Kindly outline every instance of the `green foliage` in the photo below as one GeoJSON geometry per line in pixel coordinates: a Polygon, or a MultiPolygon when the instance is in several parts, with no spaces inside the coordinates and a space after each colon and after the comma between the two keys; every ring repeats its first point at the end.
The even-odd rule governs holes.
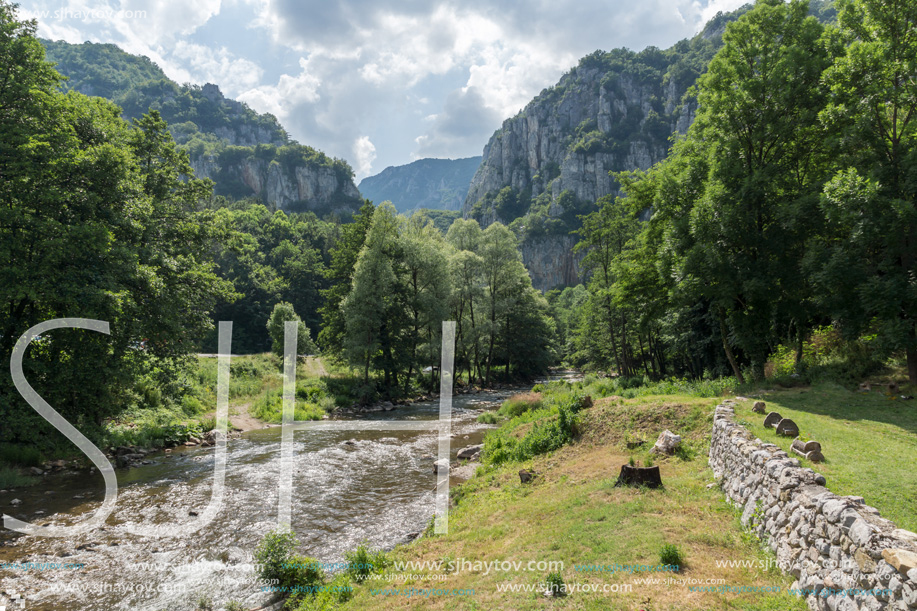
{"type": "MultiPolygon", "coordinates": [[[[298,541],[294,534],[288,531],[276,530],[266,534],[259,543],[254,553],[254,558],[259,578],[270,582],[274,580],[285,581],[289,574],[291,561],[294,556],[298,541]]],[[[287,583],[281,585],[293,585],[287,583]]]]}
{"type": "Polygon", "coordinates": [[[32,446],[17,444],[0,443],[0,462],[6,463],[12,465],[27,467],[37,467],[41,465],[43,459],[40,450],[32,446]]]}
{"type": "Polygon", "coordinates": [[[511,418],[518,416],[525,412],[540,409],[542,406],[541,397],[534,392],[525,394],[515,395],[504,401],[499,411],[499,415],[511,418]]]}
{"type": "Polygon", "coordinates": [[[9,466],[0,466],[0,488],[5,489],[17,488],[31,486],[39,482],[37,478],[24,475],[17,469],[9,466]]]}
{"type": "Polygon", "coordinates": [[[573,440],[577,433],[577,418],[575,414],[575,402],[570,402],[553,408],[526,412],[514,418],[499,429],[489,432],[485,438],[482,454],[482,462],[487,465],[497,465],[511,461],[526,461],[538,455],[559,449],[573,440]],[[514,429],[531,422],[531,426],[522,438],[513,435],[514,429]]]}
{"type": "MultiPolygon", "coordinates": [[[[233,320],[233,353],[263,352],[271,348],[270,336],[264,333],[264,324],[278,302],[290,303],[309,329],[318,329],[320,322],[319,305],[322,301],[321,292],[329,285],[326,277],[327,251],[334,242],[337,228],[332,222],[320,221],[313,213],[288,213],[281,211],[271,211],[261,203],[250,200],[227,205],[219,200],[215,202],[217,221],[228,229],[215,255],[218,273],[232,282],[240,298],[232,302],[220,302],[214,310],[213,320],[233,320]]],[[[204,339],[205,351],[216,352],[216,332],[204,339]]]]}
{"type": "Polygon", "coordinates": [[[286,322],[296,322],[297,335],[296,342],[296,355],[314,354],[316,350],[308,329],[296,313],[292,305],[284,301],[275,305],[267,322],[267,327],[272,343],[272,352],[279,358],[284,358],[285,334],[286,322]]]}
{"type": "Polygon", "coordinates": [[[373,574],[381,574],[391,563],[383,550],[371,550],[365,544],[361,543],[356,549],[345,553],[345,558],[348,564],[346,574],[353,580],[358,582],[366,579],[373,574]]]}
{"type": "Polygon", "coordinates": [[[660,564],[666,566],[677,566],[679,569],[685,566],[684,557],[682,552],[678,546],[673,544],[664,544],[660,551],[660,564]]]}
{"type": "MultiPolygon", "coordinates": [[[[282,389],[276,389],[267,392],[254,403],[250,409],[250,414],[261,420],[272,423],[282,423],[283,403],[283,394],[282,389]]],[[[294,399],[294,420],[321,420],[327,411],[318,403],[294,399]]],[[[333,402],[329,402],[324,396],[317,400],[322,404],[333,408],[333,402]]]]}
{"type": "Polygon", "coordinates": [[[484,412],[477,417],[477,422],[484,424],[496,424],[498,421],[498,417],[492,412],[484,412]]]}
{"type": "Polygon", "coordinates": [[[565,584],[561,573],[557,572],[552,572],[546,576],[545,580],[546,588],[555,596],[561,596],[565,594],[565,584]]]}
{"type": "MultiPolygon", "coordinates": [[[[135,387],[134,381],[159,369],[164,378],[177,377],[182,358],[211,326],[209,314],[217,300],[232,298],[230,286],[215,275],[207,254],[220,232],[208,211],[201,210],[199,202],[209,196],[209,182],[193,179],[187,156],[177,148],[158,112],[138,118],[132,127],[120,119],[118,108],[102,99],[57,92],[59,77],[44,60],[42,47],[34,37],[34,24],[18,22],[12,5],[0,4],[0,63],[10,70],[8,85],[0,88],[0,149],[0,174],[4,176],[0,222],[0,259],[6,262],[0,290],[0,364],[8,372],[14,342],[33,325],[54,318],[77,317],[108,321],[112,336],[76,329],[54,329],[33,345],[24,364],[26,379],[64,418],[97,439],[106,420],[122,413],[144,389],[135,387]]],[[[24,440],[46,448],[60,443],[60,435],[24,403],[7,378],[0,382],[0,412],[4,420],[2,441],[24,440]]],[[[180,397],[182,388],[168,384],[142,398],[154,406],[180,397]]]]}
{"type": "Polygon", "coordinates": [[[248,611],[244,604],[240,602],[233,599],[227,602],[225,606],[225,611],[248,611]]]}

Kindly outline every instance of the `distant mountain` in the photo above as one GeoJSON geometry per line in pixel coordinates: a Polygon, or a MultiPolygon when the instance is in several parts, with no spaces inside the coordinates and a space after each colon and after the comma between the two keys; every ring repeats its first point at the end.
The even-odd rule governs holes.
{"type": "Polygon", "coordinates": [[[391,200],[399,212],[408,212],[424,208],[435,210],[459,210],[464,202],[472,179],[483,157],[472,157],[463,159],[422,159],[403,166],[390,166],[377,175],[364,178],[359,185],[359,189],[364,197],[378,203],[391,200]]]}
{"type": "Polygon", "coordinates": [[[169,79],[157,65],[146,57],[131,55],[115,45],[42,40],[48,61],[57,62],[57,70],[68,78],[63,89],[106,98],[119,105],[126,120],[138,118],[152,109],[160,112],[176,141],[188,151],[197,177],[213,179],[216,194],[235,199],[254,197],[283,209],[311,210],[317,213],[348,213],[356,210],[362,201],[353,179],[353,171],[346,161],[329,157],[320,151],[293,141],[274,115],[258,113],[242,102],[226,98],[216,84],[180,85],[169,79]]]}

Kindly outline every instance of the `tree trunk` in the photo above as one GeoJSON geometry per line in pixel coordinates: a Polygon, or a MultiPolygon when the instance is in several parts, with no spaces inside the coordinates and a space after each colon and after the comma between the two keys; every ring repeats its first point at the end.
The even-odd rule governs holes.
{"type": "Polygon", "coordinates": [[[912,385],[917,385],[917,349],[910,345],[906,350],[906,354],[908,374],[909,383],[912,385]]]}
{"type": "Polygon", "coordinates": [[[726,356],[733,370],[739,384],[745,384],[745,380],[737,364],[730,346],[729,346],[725,321],[725,313],[720,309],[720,328],[723,345],[726,356]]]}

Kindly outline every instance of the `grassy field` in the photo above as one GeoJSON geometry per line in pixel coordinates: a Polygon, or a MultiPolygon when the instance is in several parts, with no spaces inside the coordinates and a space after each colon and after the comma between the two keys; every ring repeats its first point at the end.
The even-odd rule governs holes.
{"type": "MultiPolygon", "coordinates": [[[[802,433],[821,444],[827,462],[813,465],[800,457],[801,463],[826,476],[828,489],[837,494],[863,496],[866,502],[880,510],[881,514],[906,530],[917,531],[917,401],[890,397],[878,391],[851,391],[830,383],[811,387],[774,391],[763,391],[757,394],[767,403],[766,411],[778,411],[781,416],[793,419],[802,433]]],[[[774,431],[763,427],[764,416],[751,412],[752,401],[739,402],[735,417],[761,439],[778,444],[789,452],[792,439],[777,436],[774,431]]]]}
{"type": "MultiPolygon", "coordinates": [[[[482,467],[473,479],[453,491],[449,534],[435,537],[431,531],[414,543],[396,548],[389,556],[392,561],[484,561],[522,561],[521,570],[446,572],[445,580],[412,579],[405,581],[373,580],[354,585],[353,597],[341,606],[322,605],[320,599],[305,602],[299,609],[401,609],[421,607],[439,609],[596,609],[661,611],[666,610],[718,609],[791,611],[806,609],[804,603],[785,592],[793,580],[773,568],[773,556],[763,550],[755,538],[741,528],[736,511],[724,501],[706,465],[707,440],[715,399],[680,396],[601,399],[591,408],[580,411],[576,426],[581,434],[570,446],[523,461],[482,467]],[[613,487],[621,466],[631,460],[648,461],[647,447],[629,450],[626,445],[640,438],[653,440],[666,427],[685,436],[687,450],[678,457],[658,459],[665,487],[658,490],[613,487]],[[566,586],[580,588],[564,597],[545,598],[542,591],[499,591],[510,585],[535,587],[547,579],[548,570],[526,570],[529,561],[563,562],[561,577],[566,586]],[[601,572],[577,570],[577,565],[659,565],[665,545],[676,545],[682,557],[680,572],[601,572]],[[475,590],[471,596],[380,594],[379,590],[475,590]],[[781,592],[751,592],[691,591],[691,587],[712,586],[771,588],[781,592]],[[522,485],[516,471],[522,468],[534,469],[539,475],[533,484],[522,485]],[[590,585],[600,588],[598,592],[581,591],[590,585]],[[642,579],[656,579],[657,583],[640,583],[642,579]]],[[[517,415],[505,423],[502,434],[521,438],[558,416],[540,410],[540,417],[530,421],[517,415]]],[[[533,401],[533,414],[556,400],[548,389],[541,401],[533,401]]],[[[385,574],[391,579],[400,572],[390,565],[385,574]]],[[[432,575],[438,571],[412,570],[413,575],[432,575]]]]}

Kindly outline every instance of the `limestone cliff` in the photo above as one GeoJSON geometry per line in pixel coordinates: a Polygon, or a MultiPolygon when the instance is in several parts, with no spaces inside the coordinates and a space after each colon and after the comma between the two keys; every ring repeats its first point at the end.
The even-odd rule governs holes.
{"type": "Polygon", "coordinates": [[[542,290],[578,282],[578,258],[571,253],[575,241],[569,234],[579,226],[578,215],[590,212],[599,198],[620,193],[611,172],[647,169],[665,158],[673,133],[684,133],[695,118],[696,102],[688,93],[721,44],[724,23],[737,17],[742,10],[728,15],[720,15],[692,40],[683,40],[666,51],[651,47],[638,53],[623,49],[590,54],[560,79],[556,85],[545,90],[495,132],[483,150],[483,160],[472,181],[462,209],[464,217],[477,218],[484,226],[497,220],[510,225],[522,239],[524,260],[536,287],[542,290]]]}
{"type": "Polygon", "coordinates": [[[267,149],[268,153],[278,151],[278,155],[265,156],[265,149],[234,147],[219,154],[191,158],[196,176],[214,180],[216,194],[233,198],[254,197],[284,210],[311,211],[321,215],[328,212],[349,213],[358,209],[363,200],[353,181],[352,172],[347,164],[339,160],[331,160],[313,149],[299,145],[290,145],[277,149],[267,149]],[[290,150],[306,151],[306,155],[283,154],[290,150]]]}

